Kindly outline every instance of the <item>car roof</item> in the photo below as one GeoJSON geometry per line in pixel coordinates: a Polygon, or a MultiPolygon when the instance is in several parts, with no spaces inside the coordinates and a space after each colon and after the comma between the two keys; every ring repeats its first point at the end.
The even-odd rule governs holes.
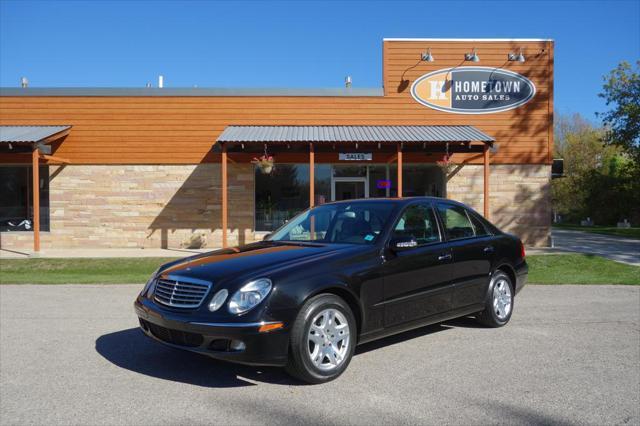
{"type": "Polygon", "coordinates": [[[427,196],[421,196],[417,197],[403,197],[401,198],[395,197],[365,198],[344,200],[329,202],[322,205],[337,204],[342,204],[349,203],[347,204],[362,203],[385,203],[405,205],[414,202],[418,201],[441,202],[446,202],[463,206],[468,207],[463,204],[456,201],[439,197],[427,196]]]}

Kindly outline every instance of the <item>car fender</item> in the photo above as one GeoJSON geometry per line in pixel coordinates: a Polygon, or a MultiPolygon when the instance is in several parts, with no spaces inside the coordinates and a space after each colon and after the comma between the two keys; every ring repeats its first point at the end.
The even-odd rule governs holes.
{"type": "Polygon", "coordinates": [[[330,277],[324,276],[315,278],[312,280],[299,291],[297,296],[298,308],[296,315],[298,314],[306,302],[313,297],[325,293],[335,294],[345,300],[352,310],[357,322],[358,332],[360,332],[362,324],[365,319],[365,312],[360,299],[349,285],[342,279],[335,277],[330,277]]]}

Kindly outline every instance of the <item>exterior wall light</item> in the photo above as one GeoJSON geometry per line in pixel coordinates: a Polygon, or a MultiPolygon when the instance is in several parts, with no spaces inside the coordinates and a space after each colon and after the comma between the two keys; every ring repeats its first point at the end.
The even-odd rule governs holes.
{"type": "Polygon", "coordinates": [[[520,48],[518,53],[509,53],[508,56],[508,60],[510,61],[523,63],[526,61],[522,48],[520,48]]]}
{"type": "Polygon", "coordinates": [[[421,58],[422,61],[430,62],[434,62],[434,58],[431,52],[431,50],[429,47],[426,52],[422,53],[421,58]]]}
{"type": "Polygon", "coordinates": [[[465,61],[478,62],[480,61],[480,59],[476,52],[476,48],[473,48],[471,53],[465,53],[465,61]]]}

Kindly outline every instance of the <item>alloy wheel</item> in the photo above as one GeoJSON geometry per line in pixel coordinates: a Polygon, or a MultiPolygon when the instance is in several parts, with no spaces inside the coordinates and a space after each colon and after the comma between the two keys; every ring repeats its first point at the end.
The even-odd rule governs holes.
{"type": "Polygon", "coordinates": [[[348,353],[350,341],[350,330],[346,316],[338,310],[331,308],[320,311],[313,319],[310,325],[308,333],[308,356],[315,367],[323,371],[331,371],[341,365],[348,353]]]}
{"type": "Polygon", "coordinates": [[[507,280],[500,276],[495,283],[493,289],[493,308],[496,315],[499,320],[504,321],[510,314],[512,306],[512,297],[510,285],[507,280]]]}

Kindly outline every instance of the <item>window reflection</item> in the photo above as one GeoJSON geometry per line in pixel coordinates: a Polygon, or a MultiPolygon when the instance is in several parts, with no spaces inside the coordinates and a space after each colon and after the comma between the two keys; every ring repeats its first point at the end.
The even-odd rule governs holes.
{"type": "MultiPolygon", "coordinates": [[[[0,171],[0,232],[23,231],[33,231],[32,178],[32,168],[27,166],[1,166],[0,171]]],[[[49,231],[49,167],[44,166],[39,168],[40,184],[40,231],[49,231]]]]}
{"type": "MultiPolygon", "coordinates": [[[[309,165],[305,163],[295,164],[278,163],[271,174],[265,174],[256,167],[255,174],[255,231],[273,231],[300,212],[309,207],[309,165]]],[[[331,201],[332,178],[341,178],[341,182],[334,182],[341,185],[335,189],[341,194],[345,193],[345,187],[356,184],[344,178],[352,177],[360,179],[360,186],[349,192],[353,196],[363,196],[363,178],[367,179],[364,184],[368,186],[369,197],[397,197],[397,166],[393,164],[344,165],[315,164],[315,196],[314,205],[318,206],[331,201]]],[[[441,169],[433,164],[406,164],[403,168],[403,196],[445,196],[445,180],[441,169]]]]}

